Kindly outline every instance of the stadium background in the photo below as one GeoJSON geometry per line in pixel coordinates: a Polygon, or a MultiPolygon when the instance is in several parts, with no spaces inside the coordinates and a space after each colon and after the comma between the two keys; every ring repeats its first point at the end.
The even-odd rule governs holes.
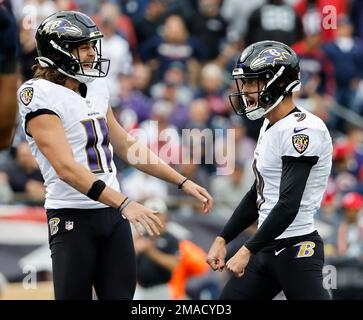
{"type": "MultiPolygon", "coordinates": [[[[330,130],[334,144],[333,167],[320,212],[316,216],[316,225],[325,241],[326,264],[335,267],[337,272],[337,289],[333,290],[336,299],[363,299],[363,293],[363,77],[363,0],[257,0],[115,0],[111,1],[83,0],[11,0],[19,28],[19,85],[31,77],[31,67],[36,56],[34,34],[38,25],[45,17],[58,10],[78,10],[92,16],[105,36],[103,43],[103,55],[112,59],[108,79],[112,107],[120,122],[129,132],[141,127],[147,131],[148,145],[158,153],[167,142],[158,140],[158,133],[166,128],[173,138],[168,142],[173,152],[181,146],[182,129],[217,129],[225,134],[202,140],[196,133],[194,138],[201,143],[202,150],[219,150],[235,146],[235,170],[229,175],[217,175],[225,164],[215,161],[208,164],[176,164],[178,159],[167,158],[180,172],[210,190],[215,199],[215,209],[210,216],[204,218],[198,205],[178,191],[175,187],[131,169],[116,158],[122,190],[131,198],[140,202],[157,197],[168,205],[168,230],[182,241],[189,240],[205,252],[195,251],[203,258],[212,241],[252,183],[251,158],[261,122],[248,122],[235,116],[229,105],[228,94],[233,87],[230,74],[237,57],[246,45],[256,41],[270,39],[284,42],[292,46],[300,57],[303,89],[295,98],[296,104],[305,108],[322,118],[330,130]],[[235,141],[228,140],[226,145],[227,129],[234,129],[235,141]]],[[[41,176],[19,128],[10,151],[0,151],[0,299],[52,299],[51,264],[47,242],[47,226],[43,205],[44,193],[41,176]],[[34,273],[37,279],[37,287],[33,288],[34,273]]],[[[186,283],[186,296],[181,293],[173,298],[214,299],[229,276],[227,272],[211,273],[205,265],[185,274],[179,281],[186,283]]],[[[230,255],[254,229],[250,228],[229,246],[230,255]]]]}

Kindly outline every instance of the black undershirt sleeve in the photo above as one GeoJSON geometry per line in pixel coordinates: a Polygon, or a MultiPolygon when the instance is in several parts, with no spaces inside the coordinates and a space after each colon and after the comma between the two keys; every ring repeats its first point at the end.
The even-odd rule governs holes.
{"type": "Polygon", "coordinates": [[[258,217],[258,211],[256,203],[257,197],[256,184],[256,180],[250,190],[246,194],[237,207],[228,221],[220,235],[228,244],[231,241],[236,237],[244,230],[256,221],[258,217]]]}
{"type": "Polygon", "coordinates": [[[317,163],[319,157],[315,156],[310,157],[304,156],[299,157],[283,156],[282,159],[282,172],[280,186],[280,191],[279,200],[273,208],[268,216],[254,235],[244,244],[253,254],[255,254],[270,242],[283,233],[294,220],[299,210],[300,204],[312,166],[317,163]]]}
{"type": "Polygon", "coordinates": [[[59,117],[59,115],[53,111],[48,109],[38,109],[38,110],[27,113],[25,117],[25,132],[28,136],[32,137],[32,136],[27,130],[27,125],[30,120],[40,115],[45,114],[55,115],[59,117]]]}

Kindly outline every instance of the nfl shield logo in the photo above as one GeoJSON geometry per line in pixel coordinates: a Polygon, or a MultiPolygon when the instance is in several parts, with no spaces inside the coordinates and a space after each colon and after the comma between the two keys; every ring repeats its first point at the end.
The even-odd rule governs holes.
{"type": "Polygon", "coordinates": [[[74,223],[73,221],[66,221],[65,224],[65,229],[69,231],[73,229],[74,223]]]}
{"type": "Polygon", "coordinates": [[[295,149],[295,150],[301,154],[308,148],[309,142],[309,136],[304,134],[297,134],[299,135],[294,135],[292,138],[292,142],[295,149]]]}

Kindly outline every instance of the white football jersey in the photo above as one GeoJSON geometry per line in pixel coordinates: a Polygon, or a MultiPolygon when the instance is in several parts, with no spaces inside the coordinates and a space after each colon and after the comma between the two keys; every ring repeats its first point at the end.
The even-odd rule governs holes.
{"type": "Polygon", "coordinates": [[[256,176],[257,184],[257,204],[259,211],[258,227],[260,227],[278,201],[279,197],[280,185],[282,170],[282,156],[289,156],[298,157],[303,156],[316,156],[319,158],[317,163],[311,169],[302,198],[297,216],[287,229],[276,239],[280,239],[307,234],[315,231],[314,222],[314,215],[320,206],[324,191],[325,191],[332,164],[332,141],[330,135],[326,126],[322,120],[306,110],[299,108],[302,112],[294,112],[282,119],[266,130],[269,123],[267,119],[263,123],[255,151],[253,169],[256,176]]]}
{"type": "MultiPolygon", "coordinates": [[[[26,117],[38,113],[50,112],[58,115],[62,122],[67,139],[71,147],[75,161],[81,164],[96,175],[98,179],[103,180],[107,186],[119,191],[119,184],[116,178],[116,169],[113,159],[113,149],[109,141],[106,115],[109,104],[109,93],[104,79],[96,79],[87,85],[87,94],[85,98],[73,91],[65,87],[43,79],[26,81],[19,89],[18,94],[19,106],[23,129],[26,130],[25,125],[26,117]]],[[[32,152],[38,163],[45,182],[46,192],[45,209],[82,208],[92,209],[106,207],[106,205],[91,199],[61,180],[49,162],[39,150],[33,138],[26,131],[26,137],[32,152]]],[[[55,146],[58,141],[54,141],[55,146]]]]}

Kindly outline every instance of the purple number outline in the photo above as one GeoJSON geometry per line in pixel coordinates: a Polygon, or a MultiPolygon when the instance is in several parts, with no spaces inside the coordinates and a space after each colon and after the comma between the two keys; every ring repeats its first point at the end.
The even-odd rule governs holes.
{"type": "MultiPolygon", "coordinates": [[[[87,138],[87,142],[85,148],[86,153],[87,157],[88,165],[92,173],[103,173],[105,172],[103,168],[100,153],[97,148],[97,144],[99,140],[96,129],[94,119],[87,119],[80,122],[84,126],[87,138]]],[[[112,153],[109,147],[109,137],[106,122],[104,118],[96,118],[101,128],[102,136],[102,140],[101,145],[106,157],[109,172],[112,172],[111,162],[112,160],[112,153]]]]}
{"type": "Polygon", "coordinates": [[[257,168],[257,161],[258,160],[254,159],[252,166],[254,174],[256,178],[256,189],[257,193],[260,197],[261,198],[257,200],[256,205],[257,203],[257,207],[259,210],[261,206],[265,201],[265,199],[263,195],[264,186],[264,182],[263,178],[257,168]]]}
{"type": "Polygon", "coordinates": [[[112,158],[112,153],[109,147],[110,144],[108,130],[107,124],[105,118],[101,117],[98,117],[97,119],[99,123],[103,137],[103,141],[102,141],[101,145],[105,153],[108,168],[109,172],[112,172],[112,168],[111,164],[112,158]]]}

